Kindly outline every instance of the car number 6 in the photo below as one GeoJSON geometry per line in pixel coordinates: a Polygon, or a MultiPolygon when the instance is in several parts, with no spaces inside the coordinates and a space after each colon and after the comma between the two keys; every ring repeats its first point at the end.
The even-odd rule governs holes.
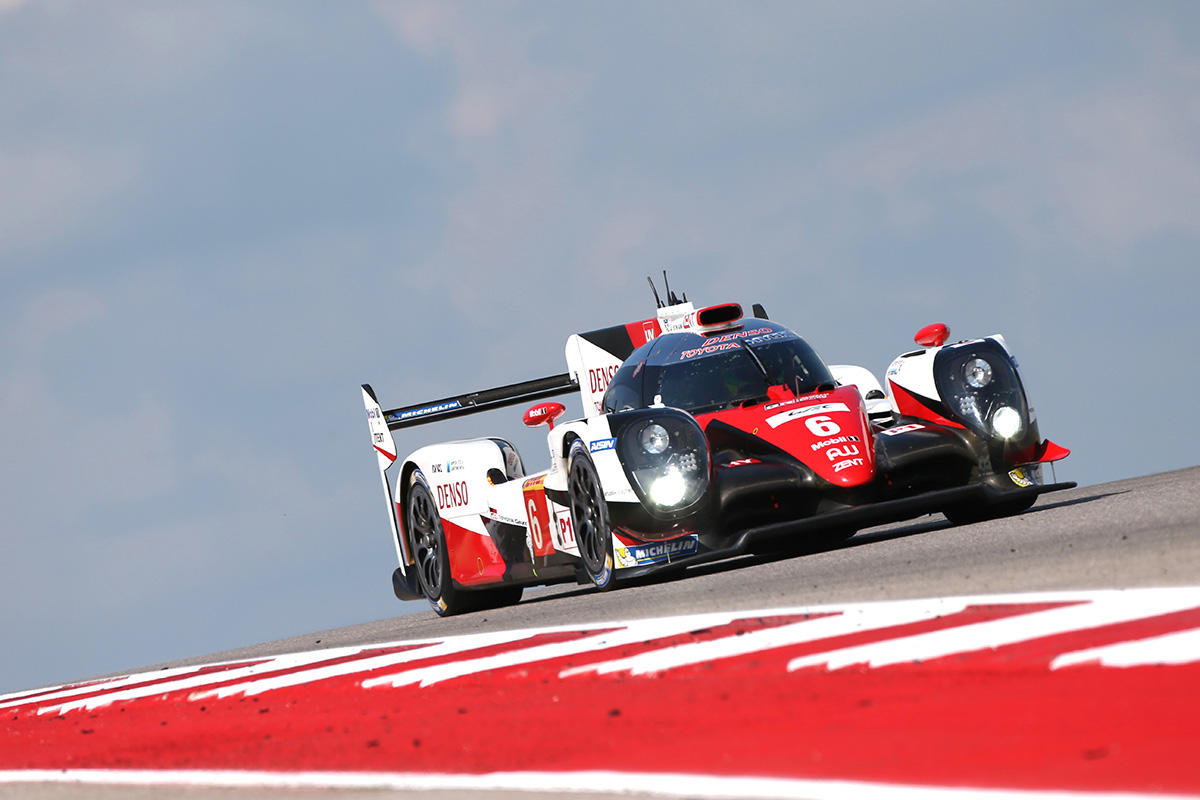
{"type": "Polygon", "coordinates": [[[536,510],[536,504],[533,498],[529,498],[527,508],[530,530],[534,545],[536,550],[542,550],[543,544],[542,533],[536,510]]]}
{"type": "Polygon", "coordinates": [[[839,433],[841,429],[828,415],[816,415],[805,420],[807,426],[814,436],[823,437],[833,436],[839,433]]]}

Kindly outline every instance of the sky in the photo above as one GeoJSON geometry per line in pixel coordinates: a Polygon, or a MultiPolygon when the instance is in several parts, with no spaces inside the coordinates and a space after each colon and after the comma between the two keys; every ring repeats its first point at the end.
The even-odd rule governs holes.
{"type": "MultiPolygon", "coordinates": [[[[566,335],[652,315],[646,277],[663,271],[696,303],[763,302],[772,318],[799,330],[828,362],[863,364],[879,375],[924,324],[942,321],[960,338],[1003,332],[1017,356],[1044,435],[1074,450],[1056,475],[1085,485],[1194,465],[1200,278],[1200,5],[1190,2],[548,2],[65,2],[0,0],[0,574],[0,691],[32,687],[427,609],[391,596],[394,555],[358,386],[370,382],[386,408],[563,372],[566,335]]],[[[397,435],[401,451],[452,437],[507,435],[536,469],[545,444],[513,408],[397,435]]]]}

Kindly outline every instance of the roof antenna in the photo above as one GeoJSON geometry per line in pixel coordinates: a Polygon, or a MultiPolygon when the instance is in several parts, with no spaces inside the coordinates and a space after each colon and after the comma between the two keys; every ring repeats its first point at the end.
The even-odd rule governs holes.
{"type": "Polygon", "coordinates": [[[668,298],[668,302],[672,305],[676,305],[680,303],[680,301],[676,295],[670,290],[667,275],[667,271],[663,269],[664,285],[668,298]]]}
{"type": "Polygon", "coordinates": [[[649,283],[655,298],[657,308],[662,308],[663,304],[659,296],[656,288],[651,278],[647,275],[647,279],[649,283]]]}

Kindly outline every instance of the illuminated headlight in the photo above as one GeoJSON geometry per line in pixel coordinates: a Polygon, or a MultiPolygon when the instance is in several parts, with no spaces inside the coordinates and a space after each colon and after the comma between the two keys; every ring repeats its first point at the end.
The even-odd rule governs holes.
{"type": "Polygon", "coordinates": [[[670,443],[670,438],[666,429],[661,425],[655,423],[649,425],[644,428],[641,434],[640,439],[642,447],[647,453],[656,455],[664,452],[668,447],[670,443]]]}
{"type": "Polygon", "coordinates": [[[979,358],[975,358],[966,362],[963,368],[964,379],[969,386],[975,389],[982,389],[991,383],[993,371],[991,366],[986,360],[979,358]]]}
{"type": "Polygon", "coordinates": [[[649,488],[649,498],[655,505],[666,508],[677,506],[684,497],[688,487],[687,482],[683,475],[678,470],[670,470],[652,481],[649,488]]]}
{"type": "Polygon", "coordinates": [[[1022,425],[1021,415],[1015,408],[1004,406],[995,411],[992,417],[992,428],[996,435],[1004,439],[1011,439],[1020,432],[1022,425]]]}
{"type": "Polygon", "coordinates": [[[622,466],[643,503],[650,513],[661,518],[672,518],[677,513],[693,507],[703,498],[709,482],[708,446],[703,431],[690,415],[672,408],[650,412],[629,412],[629,416],[615,415],[614,419],[620,424],[617,434],[617,450],[622,466]]]}

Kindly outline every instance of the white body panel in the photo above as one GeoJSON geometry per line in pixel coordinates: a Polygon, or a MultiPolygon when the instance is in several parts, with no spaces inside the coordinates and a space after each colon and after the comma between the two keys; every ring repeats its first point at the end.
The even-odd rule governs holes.
{"type": "Polygon", "coordinates": [[[668,333],[693,330],[697,328],[695,317],[695,308],[689,301],[663,307],[657,310],[657,316],[663,333],[668,333]]]}
{"type": "Polygon", "coordinates": [[[497,469],[507,475],[510,467],[500,446],[493,439],[474,439],[436,444],[424,447],[411,454],[407,460],[417,465],[425,477],[442,518],[457,520],[488,515],[493,487],[487,479],[488,469],[497,469]]]}
{"type": "Polygon", "coordinates": [[[601,414],[601,400],[609,383],[623,361],[578,335],[572,334],[567,340],[565,351],[569,374],[579,387],[582,404],[585,416],[590,417],[601,414]]]}
{"type": "MultiPolygon", "coordinates": [[[[888,368],[886,375],[887,383],[885,390],[894,408],[895,402],[892,383],[914,394],[933,399],[940,399],[933,373],[933,364],[937,353],[944,349],[951,349],[981,341],[983,339],[970,339],[943,346],[926,348],[924,351],[909,355],[903,355],[895,359],[888,368]]],[[[1008,347],[1002,335],[994,334],[983,338],[995,340],[1008,353],[1008,347]]]]}
{"type": "MultiPolygon", "coordinates": [[[[573,334],[568,337],[565,347],[565,356],[569,374],[579,387],[584,416],[589,418],[601,414],[601,401],[610,381],[624,360],[577,334],[573,334]]],[[[641,335],[648,341],[654,339],[659,331],[666,333],[685,331],[699,331],[695,308],[689,301],[659,308],[656,315],[657,331],[653,320],[642,321],[641,335]]]]}
{"type": "MultiPolygon", "coordinates": [[[[519,468],[520,462],[511,446],[508,452],[494,440],[483,438],[442,443],[424,447],[409,455],[405,462],[415,464],[424,476],[434,497],[440,517],[481,536],[488,536],[485,519],[525,528],[528,550],[534,551],[530,521],[534,513],[529,506],[530,496],[525,487],[550,474],[550,470],[525,475],[519,468]],[[493,485],[487,475],[489,469],[498,469],[510,479],[493,485]]],[[[555,550],[575,556],[579,555],[568,508],[545,496],[550,518],[549,531],[541,532],[550,535],[555,550]]],[[[401,496],[399,485],[395,496],[401,496]]]]}
{"type": "Polygon", "coordinates": [[[867,396],[874,391],[883,392],[883,388],[876,377],[866,368],[854,365],[829,365],[829,369],[839,385],[854,385],[863,399],[869,416],[873,418],[882,415],[895,413],[895,409],[888,397],[871,399],[867,396]]]}
{"type": "Polygon", "coordinates": [[[618,457],[606,414],[559,425],[551,434],[551,449],[554,456],[551,469],[546,481],[547,489],[565,492],[567,488],[566,458],[561,455],[564,441],[569,434],[577,435],[588,448],[590,456],[596,468],[608,502],[639,502],[618,457]]]}

